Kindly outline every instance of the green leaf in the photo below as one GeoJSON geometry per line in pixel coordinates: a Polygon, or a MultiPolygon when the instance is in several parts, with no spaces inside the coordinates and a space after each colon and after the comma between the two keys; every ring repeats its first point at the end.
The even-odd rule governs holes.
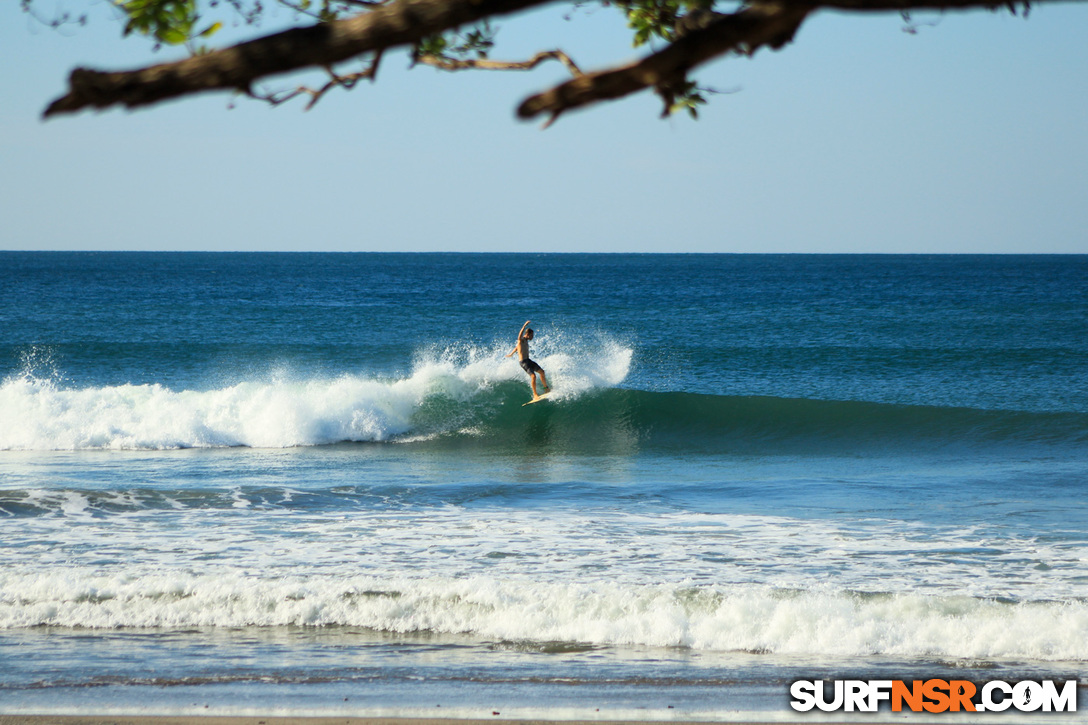
{"type": "MultiPolygon", "coordinates": [[[[160,42],[171,44],[180,44],[188,42],[191,38],[194,25],[198,18],[196,0],[114,0],[114,4],[129,17],[123,31],[124,37],[134,32],[153,37],[160,42]]],[[[210,29],[209,34],[216,31],[210,29]]],[[[212,28],[219,29],[213,24],[212,28]]]]}
{"type": "Polygon", "coordinates": [[[160,40],[166,43],[175,45],[184,44],[189,38],[188,34],[182,30],[177,28],[164,28],[156,33],[156,37],[160,40]]]}
{"type": "Polygon", "coordinates": [[[222,22],[216,22],[199,32],[196,37],[204,38],[209,37],[220,30],[222,27],[222,22]]]}

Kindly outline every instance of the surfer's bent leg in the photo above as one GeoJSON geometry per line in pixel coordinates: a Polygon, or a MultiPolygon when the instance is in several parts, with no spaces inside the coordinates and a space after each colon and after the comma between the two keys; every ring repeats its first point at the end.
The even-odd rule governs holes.
{"type": "Polygon", "coordinates": [[[543,373],[543,369],[533,360],[527,358],[519,362],[521,366],[530,377],[530,383],[534,398],[538,397],[536,382],[536,374],[539,373],[547,391],[548,387],[543,373]]]}

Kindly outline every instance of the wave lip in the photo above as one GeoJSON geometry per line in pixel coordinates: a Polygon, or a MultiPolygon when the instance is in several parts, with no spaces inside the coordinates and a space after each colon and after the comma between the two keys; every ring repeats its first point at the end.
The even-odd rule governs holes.
{"type": "Polygon", "coordinates": [[[663,584],[651,585],[544,583],[476,577],[465,579],[411,579],[311,577],[264,580],[239,574],[114,577],[55,572],[47,575],[0,575],[0,628],[43,626],[107,628],[132,627],[352,626],[387,632],[469,634],[486,639],[602,645],[636,645],[797,655],[881,655],[987,659],[1023,658],[1048,661],[1088,661],[1088,603],[1082,601],[1013,603],[967,597],[777,589],[757,586],[705,587],[663,584]]]}

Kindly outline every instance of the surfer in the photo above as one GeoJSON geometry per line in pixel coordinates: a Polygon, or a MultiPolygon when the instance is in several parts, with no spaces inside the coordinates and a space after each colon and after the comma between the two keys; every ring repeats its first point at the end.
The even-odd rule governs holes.
{"type": "Polygon", "coordinates": [[[509,358],[517,352],[520,364],[529,376],[534,400],[539,397],[537,391],[536,374],[539,373],[542,382],[546,393],[551,391],[547,382],[544,371],[539,364],[529,358],[529,342],[534,336],[534,331],[528,327],[531,321],[527,320],[519,331],[517,344],[512,351],[505,356],[509,358]]]}

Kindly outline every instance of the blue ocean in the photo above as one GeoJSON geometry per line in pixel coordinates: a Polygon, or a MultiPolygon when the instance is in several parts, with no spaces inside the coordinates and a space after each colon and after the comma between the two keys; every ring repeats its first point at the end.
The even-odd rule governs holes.
{"type": "Polygon", "coordinates": [[[789,682],[817,678],[1079,679],[1088,680],[1088,256],[341,254],[0,252],[0,714],[251,714],[687,720],[790,720],[789,682]],[[530,347],[555,393],[531,407],[528,378],[509,353],[525,320],[536,331],[530,347]]]}

